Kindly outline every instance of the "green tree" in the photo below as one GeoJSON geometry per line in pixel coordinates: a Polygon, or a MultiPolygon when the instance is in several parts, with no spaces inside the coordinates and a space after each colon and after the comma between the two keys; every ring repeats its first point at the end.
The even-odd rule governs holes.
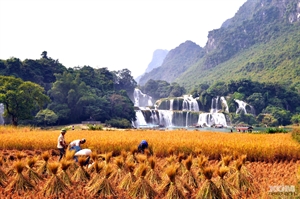
{"type": "Polygon", "coordinates": [[[4,104],[5,108],[4,115],[11,117],[12,124],[16,126],[18,125],[18,120],[27,119],[32,119],[32,111],[38,109],[42,109],[44,104],[51,102],[48,96],[44,94],[44,89],[40,86],[34,83],[28,81],[24,82],[19,78],[10,77],[6,76],[0,76],[0,102],[4,104]]]}
{"type": "Polygon", "coordinates": [[[56,122],[58,119],[58,117],[52,110],[48,109],[43,109],[45,110],[40,110],[35,117],[38,123],[42,123],[45,125],[43,126],[50,125],[56,123],[56,122]]]}

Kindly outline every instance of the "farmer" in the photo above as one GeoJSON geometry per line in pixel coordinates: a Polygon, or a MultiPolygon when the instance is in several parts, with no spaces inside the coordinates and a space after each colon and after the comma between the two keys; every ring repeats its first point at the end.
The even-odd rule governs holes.
{"type": "Polygon", "coordinates": [[[64,136],[66,132],[66,131],[67,130],[63,129],[62,128],[61,133],[58,138],[57,148],[58,148],[60,152],[60,155],[59,162],[65,154],[65,148],[67,148],[67,144],[66,144],[64,136]]]}
{"type": "MultiPolygon", "coordinates": [[[[72,141],[69,145],[69,150],[74,150],[75,152],[75,153],[81,150],[81,144],[84,144],[86,141],[86,139],[82,138],[84,139],[79,139],[72,141]]],[[[75,161],[78,162],[78,160],[77,156],[74,156],[75,161]]]]}
{"type": "Polygon", "coordinates": [[[144,151],[147,147],[148,149],[148,144],[146,140],[142,140],[138,146],[138,152],[143,153],[144,153],[144,151]]]}
{"type": "Polygon", "coordinates": [[[86,141],[86,139],[82,138],[84,139],[79,139],[72,141],[69,145],[69,150],[75,150],[75,152],[79,152],[77,151],[81,150],[81,144],[84,144],[86,141]]]}

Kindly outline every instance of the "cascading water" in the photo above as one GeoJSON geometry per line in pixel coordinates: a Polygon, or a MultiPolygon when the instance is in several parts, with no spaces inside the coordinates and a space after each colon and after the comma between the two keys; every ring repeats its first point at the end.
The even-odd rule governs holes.
{"type": "MultiPolygon", "coordinates": [[[[197,100],[198,98],[194,99],[193,97],[188,95],[184,95],[183,97],[172,98],[168,99],[161,99],[157,101],[154,105],[154,109],[149,109],[152,107],[139,107],[139,110],[136,110],[137,118],[138,122],[135,122],[135,127],[139,128],[144,126],[153,127],[173,128],[180,127],[211,127],[215,125],[219,125],[227,127],[227,123],[224,114],[220,113],[221,102],[223,107],[228,110],[226,101],[224,97],[217,97],[212,99],[211,113],[203,113],[199,111],[199,106],[197,100]]],[[[141,103],[137,100],[141,100],[141,96],[145,96],[145,94],[141,93],[137,88],[134,93],[135,95],[136,105],[141,105],[141,103]]],[[[149,95],[147,99],[152,99],[149,95]]]]}
{"type": "Polygon", "coordinates": [[[243,101],[236,99],[233,100],[238,104],[238,107],[236,111],[236,114],[244,112],[242,113],[247,114],[246,107],[247,103],[243,101]]]}
{"type": "Polygon", "coordinates": [[[152,97],[147,95],[147,94],[142,93],[139,89],[135,88],[137,89],[134,89],[134,94],[133,92],[134,98],[134,106],[139,107],[153,106],[152,99],[152,97]]]}
{"type": "Polygon", "coordinates": [[[222,104],[225,106],[225,112],[229,113],[229,110],[227,102],[223,96],[220,98],[222,104]]]}
{"type": "Polygon", "coordinates": [[[4,111],[4,106],[1,102],[0,104],[0,125],[3,125],[4,123],[3,115],[4,111]]]}

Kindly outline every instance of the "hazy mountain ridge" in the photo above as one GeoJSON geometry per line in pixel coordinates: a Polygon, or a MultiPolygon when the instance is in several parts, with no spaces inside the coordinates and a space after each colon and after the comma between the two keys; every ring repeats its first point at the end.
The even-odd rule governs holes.
{"type": "MultiPolygon", "coordinates": [[[[151,62],[149,64],[144,73],[150,72],[151,71],[156,68],[161,66],[165,58],[169,51],[167,50],[158,49],[154,51],[151,62]]],[[[141,75],[135,78],[135,81],[138,82],[139,82],[141,78],[144,74],[141,75]]]]}
{"type": "MultiPolygon", "coordinates": [[[[207,44],[197,56],[195,54],[189,55],[187,51],[169,56],[173,50],[170,51],[161,67],[157,68],[151,72],[144,75],[143,79],[144,83],[150,79],[160,79],[170,82],[175,81],[188,88],[197,83],[208,82],[212,83],[218,80],[224,80],[250,77],[262,81],[286,81],[294,83],[298,81],[297,77],[288,77],[284,75],[285,71],[295,71],[299,66],[299,56],[300,50],[299,43],[300,0],[292,0],[288,1],[282,0],[277,1],[263,0],[248,0],[239,10],[234,17],[225,21],[220,29],[213,30],[209,32],[207,44]],[[185,63],[184,67],[180,67],[178,63],[182,58],[193,60],[185,63]],[[173,71],[178,68],[176,75],[173,71]],[[188,59],[187,56],[193,56],[188,59]]],[[[175,49],[179,52],[185,46],[181,45],[175,49]]]]}
{"type": "Polygon", "coordinates": [[[172,82],[190,67],[191,65],[196,63],[204,54],[204,49],[195,43],[191,41],[185,41],[187,42],[181,44],[177,47],[169,52],[160,67],[156,68],[151,71],[147,73],[142,77],[141,78],[139,82],[140,85],[144,85],[147,81],[151,79],[156,80],[164,80],[170,82],[172,82]]]}

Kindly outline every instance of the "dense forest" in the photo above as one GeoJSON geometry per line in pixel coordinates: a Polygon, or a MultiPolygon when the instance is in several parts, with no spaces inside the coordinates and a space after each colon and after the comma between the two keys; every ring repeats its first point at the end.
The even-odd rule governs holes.
{"type": "Polygon", "coordinates": [[[106,68],[95,69],[89,66],[77,67],[68,69],[56,60],[48,56],[45,50],[41,55],[41,59],[35,60],[27,59],[23,61],[15,57],[5,60],[0,60],[0,102],[3,103],[5,108],[4,113],[6,123],[20,124],[47,125],[78,123],[89,120],[99,121],[121,127],[131,127],[131,120],[135,120],[135,113],[132,100],[130,98],[136,85],[130,71],[126,69],[118,71],[110,71],[106,68]],[[25,90],[23,86],[29,83],[32,83],[27,87],[39,89],[34,95],[29,89],[25,90]],[[30,105],[24,104],[27,101],[30,105]]]}
{"type": "Polygon", "coordinates": [[[149,79],[143,87],[136,83],[128,69],[117,71],[110,71],[106,68],[100,68],[96,69],[89,66],[66,68],[62,64],[48,56],[45,50],[38,60],[27,59],[23,61],[15,57],[5,60],[0,60],[0,101],[5,107],[4,114],[6,123],[32,125],[58,125],[76,123],[89,120],[102,122],[115,127],[130,128],[136,116],[133,95],[134,88],[138,88],[143,92],[153,97],[154,101],[163,98],[181,97],[187,93],[196,98],[203,111],[209,112],[211,107],[211,100],[218,96],[224,96],[227,100],[229,111],[225,111],[223,103],[221,112],[230,116],[232,124],[243,123],[253,125],[266,125],[270,126],[287,125],[300,122],[300,105],[299,86],[276,83],[263,83],[255,82],[250,79],[244,79],[225,81],[219,81],[213,84],[203,84],[195,85],[192,90],[187,90],[176,82],[170,83],[166,81],[149,79]],[[236,99],[245,101],[254,108],[256,112],[241,113],[237,114],[236,99]]]}

